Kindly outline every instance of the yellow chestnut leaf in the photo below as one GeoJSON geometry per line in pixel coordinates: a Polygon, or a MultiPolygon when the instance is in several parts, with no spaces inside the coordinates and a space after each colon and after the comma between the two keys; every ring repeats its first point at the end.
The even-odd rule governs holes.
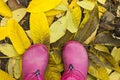
{"type": "Polygon", "coordinates": [[[26,34],[21,26],[14,20],[13,19],[9,19],[7,24],[8,30],[7,28],[8,32],[8,36],[10,39],[12,43],[18,54],[23,54],[24,52],[31,44],[26,34]]]}
{"type": "Polygon", "coordinates": [[[0,27],[0,40],[6,39],[5,38],[7,35],[7,30],[6,32],[7,27],[0,27]]]}
{"type": "Polygon", "coordinates": [[[19,56],[16,51],[14,47],[13,46],[13,45],[6,43],[2,44],[0,44],[0,52],[1,52],[5,55],[9,57],[14,57],[19,56]]]}
{"type": "Polygon", "coordinates": [[[0,69],[0,79],[3,80],[16,80],[14,78],[7,73],[0,69]]]}
{"type": "Polygon", "coordinates": [[[34,13],[39,12],[43,11],[42,12],[48,11],[52,9],[53,9],[60,4],[62,0],[32,0],[29,5],[27,9],[28,12],[36,12],[34,13]]]}
{"type": "Polygon", "coordinates": [[[75,8],[71,10],[73,22],[74,22],[76,28],[78,28],[78,27],[80,24],[82,15],[82,11],[80,7],[79,6],[75,7],[75,8]]]}
{"type": "Polygon", "coordinates": [[[90,1],[86,0],[81,1],[76,3],[83,8],[91,11],[91,9],[92,11],[95,6],[95,2],[90,1]]]}
{"type": "Polygon", "coordinates": [[[0,0],[0,15],[7,17],[12,17],[12,14],[8,6],[7,5],[4,1],[5,0],[0,0]]]}
{"type": "Polygon", "coordinates": [[[65,33],[66,31],[66,25],[67,27],[66,20],[66,16],[64,16],[60,18],[52,24],[51,23],[50,30],[50,43],[53,43],[60,39],[65,33]]]}
{"type": "Polygon", "coordinates": [[[42,13],[31,13],[30,18],[30,29],[31,37],[33,41],[34,44],[41,43],[48,45],[49,45],[50,39],[50,32],[48,23],[47,18],[45,14],[46,13],[40,12],[42,13]]]}
{"type": "Polygon", "coordinates": [[[72,33],[78,32],[76,31],[79,29],[75,26],[72,16],[72,14],[69,9],[66,14],[67,25],[67,29],[72,33]]]}

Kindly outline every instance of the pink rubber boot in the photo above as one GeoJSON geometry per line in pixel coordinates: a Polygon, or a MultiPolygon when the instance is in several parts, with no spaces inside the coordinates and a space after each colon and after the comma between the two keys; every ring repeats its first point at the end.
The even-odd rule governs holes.
{"type": "Polygon", "coordinates": [[[70,41],[66,43],[63,49],[63,53],[62,58],[63,56],[64,67],[65,69],[63,74],[61,78],[61,80],[86,80],[88,67],[88,56],[86,51],[83,45],[76,41],[70,41]]]}
{"type": "Polygon", "coordinates": [[[22,74],[23,80],[44,80],[43,76],[44,78],[44,73],[46,69],[46,67],[48,63],[48,50],[45,45],[39,44],[35,44],[37,45],[32,45],[29,49],[28,48],[23,56],[22,65],[23,63],[22,68],[22,72],[23,76],[22,74]]]}

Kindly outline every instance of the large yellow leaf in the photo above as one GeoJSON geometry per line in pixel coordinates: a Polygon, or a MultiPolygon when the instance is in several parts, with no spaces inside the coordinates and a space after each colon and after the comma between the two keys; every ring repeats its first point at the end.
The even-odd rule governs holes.
{"type": "Polygon", "coordinates": [[[70,10],[68,10],[66,14],[67,25],[67,29],[72,33],[73,33],[77,32],[77,28],[78,29],[75,25],[73,21],[72,14],[70,10]]]}
{"type": "Polygon", "coordinates": [[[80,24],[82,15],[82,11],[80,7],[78,6],[76,7],[71,10],[73,22],[74,22],[76,28],[78,28],[78,27],[80,24]]]}
{"type": "Polygon", "coordinates": [[[5,72],[0,69],[0,80],[16,80],[14,78],[5,72]]]}
{"type": "Polygon", "coordinates": [[[0,15],[7,17],[11,17],[12,15],[12,14],[9,8],[6,3],[2,0],[0,0],[0,15]]]}
{"type": "Polygon", "coordinates": [[[8,28],[4,27],[0,27],[0,40],[6,39],[4,38],[7,36],[7,32],[6,29],[8,28]]]}
{"type": "Polygon", "coordinates": [[[66,22],[66,17],[64,16],[61,18],[60,18],[50,26],[50,43],[56,42],[58,40],[65,34],[67,25],[66,22]]]}
{"type": "Polygon", "coordinates": [[[9,56],[7,57],[12,57],[19,56],[14,48],[11,44],[3,43],[5,44],[0,44],[0,52],[4,53],[2,54],[9,56]]]}
{"type": "Polygon", "coordinates": [[[42,12],[40,13],[31,13],[30,18],[30,31],[32,39],[34,43],[34,44],[41,43],[48,45],[49,45],[50,39],[49,40],[50,36],[50,32],[47,19],[46,15],[42,12]]]}
{"type": "Polygon", "coordinates": [[[27,9],[28,12],[36,12],[34,13],[39,12],[43,11],[44,12],[50,10],[54,8],[58,5],[60,4],[61,0],[32,0],[29,5],[27,9]]]}
{"type": "Polygon", "coordinates": [[[26,34],[22,28],[15,20],[11,19],[9,19],[7,24],[8,30],[8,36],[10,39],[12,43],[18,54],[23,54],[24,52],[31,44],[26,34]]]}

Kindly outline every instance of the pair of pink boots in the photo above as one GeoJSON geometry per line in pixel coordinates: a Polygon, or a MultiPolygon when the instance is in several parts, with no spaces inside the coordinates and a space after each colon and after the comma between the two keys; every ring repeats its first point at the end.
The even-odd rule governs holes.
{"type": "MultiPolygon", "coordinates": [[[[63,74],[61,78],[61,80],[86,80],[87,75],[88,63],[88,58],[87,53],[85,49],[79,42],[75,41],[70,41],[66,43],[63,49],[62,58],[63,58],[64,66],[65,69],[63,74]]],[[[23,80],[44,80],[44,75],[48,62],[48,50],[45,46],[45,45],[40,44],[36,44],[36,45],[31,46],[25,53],[23,57],[23,67],[22,65],[23,71],[22,71],[23,73],[23,80]]]]}

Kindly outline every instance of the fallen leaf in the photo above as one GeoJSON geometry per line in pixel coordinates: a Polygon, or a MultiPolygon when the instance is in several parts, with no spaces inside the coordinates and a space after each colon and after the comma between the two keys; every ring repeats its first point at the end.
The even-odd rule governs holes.
{"type": "Polygon", "coordinates": [[[88,44],[94,40],[97,33],[99,27],[97,27],[95,31],[90,35],[91,36],[87,38],[83,43],[88,44]]]}
{"type": "Polygon", "coordinates": [[[14,58],[10,58],[8,61],[8,64],[7,69],[9,74],[13,77],[14,75],[14,71],[15,59],[14,58]]]}
{"type": "Polygon", "coordinates": [[[67,29],[72,33],[78,32],[77,31],[78,29],[75,25],[73,21],[72,14],[69,9],[66,14],[66,18],[67,22],[66,21],[67,27],[67,29]]]}
{"type": "Polygon", "coordinates": [[[12,12],[13,17],[12,18],[16,20],[18,22],[25,16],[26,12],[26,8],[20,8],[18,9],[17,9],[13,11],[12,12]]]}
{"type": "Polygon", "coordinates": [[[14,76],[17,80],[18,79],[21,77],[22,73],[22,68],[21,63],[22,65],[21,61],[22,62],[20,57],[18,57],[15,59],[14,72],[14,76]]]}
{"type": "Polygon", "coordinates": [[[91,11],[91,9],[92,11],[95,6],[95,2],[90,1],[86,0],[82,0],[84,1],[80,1],[76,3],[83,8],[91,11]]]}
{"type": "Polygon", "coordinates": [[[110,77],[109,75],[110,79],[111,80],[120,80],[120,73],[119,73],[115,71],[116,72],[111,73],[110,77]]]}
{"type": "Polygon", "coordinates": [[[103,52],[110,53],[107,47],[106,46],[97,44],[97,46],[96,44],[94,48],[98,50],[103,52]]]}
{"type": "Polygon", "coordinates": [[[97,0],[98,2],[104,5],[106,1],[107,0],[97,0]]]}
{"type": "MultiPolygon", "coordinates": [[[[26,12],[26,8],[20,8],[18,9],[17,9],[13,11],[12,12],[12,18],[18,22],[25,16],[26,12]]],[[[9,18],[3,17],[5,18],[2,18],[0,25],[2,26],[6,26],[7,23],[9,18]]]]}
{"type": "Polygon", "coordinates": [[[32,0],[29,5],[27,9],[28,12],[32,12],[36,13],[37,12],[42,12],[40,11],[44,12],[48,11],[52,9],[53,9],[60,4],[62,0],[32,0]]]}
{"type": "Polygon", "coordinates": [[[4,44],[0,44],[0,52],[1,52],[5,55],[9,57],[14,57],[19,56],[16,51],[12,45],[7,43],[2,43],[4,44]]]}
{"type": "Polygon", "coordinates": [[[111,53],[111,54],[118,63],[119,63],[120,59],[120,48],[114,47],[111,53]]]}
{"type": "Polygon", "coordinates": [[[7,73],[3,71],[0,69],[0,79],[3,80],[16,80],[14,78],[7,73]]]}
{"type": "Polygon", "coordinates": [[[12,14],[9,8],[6,3],[2,0],[0,0],[0,15],[7,17],[12,17],[12,14]]]}
{"type": "Polygon", "coordinates": [[[49,26],[53,23],[55,16],[47,16],[47,18],[49,26]]]}
{"type": "Polygon", "coordinates": [[[81,21],[82,15],[82,11],[80,7],[78,5],[76,8],[75,6],[72,10],[71,8],[71,11],[73,22],[76,28],[78,29],[81,21]]]}
{"type": "Polygon", "coordinates": [[[50,10],[46,12],[45,11],[46,16],[54,16],[63,12],[64,11],[58,10],[53,9],[51,10],[50,10]]]}
{"type": "Polygon", "coordinates": [[[6,35],[8,35],[6,29],[8,28],[6,27],[0,27],[0,40],[6,39],[4,38],[8,36],[6,35]]]}
{"type": "Polygon", "coordinates": [[[18,54],[23,54],[24,52],[31,44],[26,34],[23,29],[15,20],[11,19],[9,19],[7,24],[8,36],[10,39],[14,47],[18,54]]]}
{"type": "Polygon", "coordinates": [[[49,45],[50,39],[50,32],[48,23],[47,18],[45,14],[46,13],[40,12],[42,13],[31,13],[30,18],[30,31],[31,37],[33,41],[34,44],[41,43],[47,45],[49,45]]]}
{"type": "Polygon", "coordinates": [[[66,4],[63,2],[61,2],[61,3],[53,9],[57,10],[66,11],[68,9],[66,4]]]}
{"type": "Polygon", "coordinates": [[[61,18],[60,18],[52,24],[51,23],[50,30],[50,43],[53,43],[60,39],[65,33],[66,31],[66,25],[67,27],[66,21],[66,17],[64,16],[61,18]]]}

